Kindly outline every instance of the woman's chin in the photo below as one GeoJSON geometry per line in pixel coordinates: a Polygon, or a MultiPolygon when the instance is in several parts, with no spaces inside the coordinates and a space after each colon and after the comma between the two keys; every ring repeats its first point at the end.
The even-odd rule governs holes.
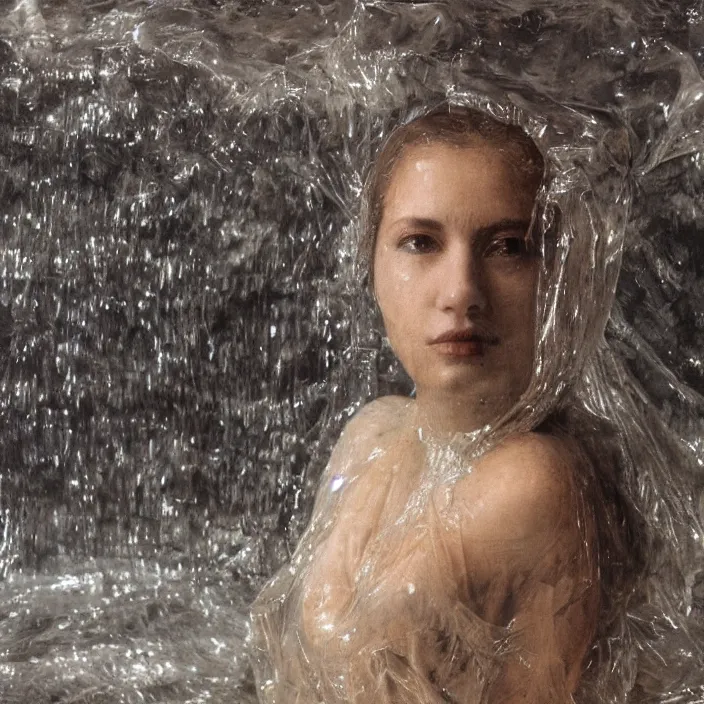
{"type": "Polygon", "coordinates": [[[465,416],[468,421],[472,421],[474,427],[480,427],[499,419],[513,407],[526,387],[525,383],[516,383],[510,378],[502,378],[495,375],[489,375],[449,370],[433,379],[427,379],[420,383],[416,382],[416,398],[421,406],[428,405],[434,407],[433,412],[435,414],[442,410],[452,416],[465,416]]]}

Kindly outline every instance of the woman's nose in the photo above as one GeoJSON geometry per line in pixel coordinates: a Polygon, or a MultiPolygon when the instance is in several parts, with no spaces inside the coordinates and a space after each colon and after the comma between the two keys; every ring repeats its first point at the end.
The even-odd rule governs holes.
{"type": "Polygon", "coordinates": [[[484,312],[487,306],[487,298],[480,263],[470,254],[454,252],[448,252],[439,273],[437,284],[437,293],[438,307],[464,316],[471,311],[478,312],[484,312]]]}

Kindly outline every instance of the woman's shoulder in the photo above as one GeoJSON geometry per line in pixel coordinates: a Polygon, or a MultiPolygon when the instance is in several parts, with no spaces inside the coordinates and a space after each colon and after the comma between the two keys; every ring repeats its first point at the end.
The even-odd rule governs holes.
{"type": "Polygon", "coordinates": [[[404,426],[414,402],[411,398],[399,396],[384,396],[367,403],[357,411],[344,428],[342,437],[357,442],[368,440],[377,440],[381,437],[396,432],[404,426]]]}
{"type": "Polygon", "coordinates": [[[529,432],[510,435],[483,456],[477,463],[489,472],[511,479],[534,484],[538,486],[546,483],[552,486],[556,483],[562,485],[570,482],[581,461],[581,455],[577,441],[567,436],[544,432],[529,432]]]}
{"type": "Polygon", "coordinates": [[[361,407],[354,416],[352,420],[367,417],[388,417],[390,420],[402,417],[409,412],[415,402],[412,398],[398,395],[387,395],[375,399],[361,407]]]}
{"type": "Polygon", "coordinates": [[[348,424],[356,429],[363,429],[370,425],[381,426],[388,428],[397,427],[404,422],[415,401],[411,398],[397,395],[391,395],[378,398],[364,405],[357,411],[348,424]]]}
{"type": "Polygon", "coordinates": [[[394,443],[396,436],[404,427],[414,400],[399,396],[385,396],[366,404],[359,409],[346,424],[334,449],[331,459],[331,467],[339,474],[346,474],[353,468],[357,468],[376,453],[385,450],[394,443]]]}
{"type": "MultiPolygon", "coordinates": [[[[477,461],[473,471],[457,485],[457,499],[468,508],[479,503],[484,509],[481,513],[482,519],[473,522],[475,529],[488,536],[522,539],[538,534],[551,534],[565,529],[579,513],[578,508],[582,503],[581,489],[579,479],[581,461],[577,445],[571,439],[545,433],[532,432],[509,436],[477,461]]],[[[475,511],[471,515],[480,515],[475,511]]]]}

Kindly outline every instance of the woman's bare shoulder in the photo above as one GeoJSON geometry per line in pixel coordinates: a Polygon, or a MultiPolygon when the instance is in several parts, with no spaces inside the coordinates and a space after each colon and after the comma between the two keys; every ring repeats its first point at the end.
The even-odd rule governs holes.
{"type": "MultiPolygon", "coordinates": [[[[519,545],[540,547],[553,536],[560,536],[562,541],[577,542],[582,539],[583,521],[579,516],[583,502],[577,477],[581,465],[576,446],[570,440],[547,434],[533,432],[509,437],[479,460],[471,473],[457,485],[456,499],[466,519],[463,523],[468,535],[479,545],[503,541],[519,545]]],[[[528,558],[532,554],[528,548],[523,554],[528,558]]]]}
{"type": "Polygon", "coordinates": [[[509,436],[479,460],[478,465],[484,473],[494,475],[494,479],[503,479],[518,484],[522,495],[528,490],[531,495],[536,491],[540,493],[547,489],[554,490],[558,488],[562,491],[569,489],[580,462],[580,456],[576,442],[569,438],[546,433],[530,432],[509,436]]]}

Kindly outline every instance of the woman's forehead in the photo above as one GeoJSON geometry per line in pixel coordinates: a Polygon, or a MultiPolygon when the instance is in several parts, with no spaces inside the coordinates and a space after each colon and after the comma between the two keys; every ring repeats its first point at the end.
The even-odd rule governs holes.
{"type": "Polygon", "coordinates": [[[407,209],[419,204],[440,209],[470,200],[471,196],[507,201],[517,201],[516,205],[523,208],[534,200],[538,183],[526,178],[525,172],[516,165],[513,153],[487,141],[479,138],[465,145],[446,144],[441,142],[410,145],[404,150],[390,176],[384,200],[384,210],[407,209]]]}

